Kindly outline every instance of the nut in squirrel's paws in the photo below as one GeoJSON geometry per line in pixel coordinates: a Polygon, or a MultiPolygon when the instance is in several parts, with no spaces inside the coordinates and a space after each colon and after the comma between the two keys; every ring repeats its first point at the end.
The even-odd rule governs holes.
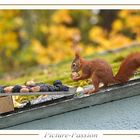
{"type": "Polygon", "coordinates": [[[74,80],[78,79],[76,78],[80,76],[79,75],[77,72],[72,72],[72,74],[71,75],[73,80],[74,80]]]}

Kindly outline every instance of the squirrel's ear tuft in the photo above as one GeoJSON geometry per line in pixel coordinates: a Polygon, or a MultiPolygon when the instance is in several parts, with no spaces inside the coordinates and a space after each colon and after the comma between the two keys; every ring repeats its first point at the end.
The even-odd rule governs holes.
{"type": "Polygon", "coordinates": [[[78,58],[80,58],[80,55],[78,51],[75,52],[75,57],[78,58]]]}

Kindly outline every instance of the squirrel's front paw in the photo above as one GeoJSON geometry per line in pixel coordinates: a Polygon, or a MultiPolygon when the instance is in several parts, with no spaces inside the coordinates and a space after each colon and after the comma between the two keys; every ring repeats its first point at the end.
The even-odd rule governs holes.
{"type": "Polygon", "coordinates": [[[73,77],[72,80],[74,81],[78,81],[79,79],[79,77],[73,77]]]}
{"type": "Polygon", "coordinates": [[[71,77],[73,81],[78,81],[79,77],[78,73],[75,72],[71,74],[71,77]]]}

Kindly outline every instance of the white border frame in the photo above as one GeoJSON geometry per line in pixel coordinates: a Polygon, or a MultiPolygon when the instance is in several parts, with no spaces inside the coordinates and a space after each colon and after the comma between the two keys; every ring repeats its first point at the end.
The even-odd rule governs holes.
{"type": "Polygon", "coordinates": [[[54,4],[49,4],[51,5],[43,4],[37,4],[39,5],[33,4],[28,4],[30,5],[26,4],[21,5],[19,4],[11,4],[13,5],[9,4],[8,5],[6,4],[0,4],[0,8],[1,10],[4,9],[6,10],[11,9],[29,9],[27,10],[34,9],[46,10],[53,9],[82,9],[80,10],[84,9],[82,10],[89,9],[115,9],[113,10],[118,9],[140,9],[140,4],[135,4],[131,5],[127,4],[128,5],[114,4],[100,4],[102,5],[98,4],[94,5],[95,4],[85,4],[87,5],[73,4],[68,5],[66,4],[58,4],[60,5],[54,4]]]}
{"type": "Polygon", "coordinates": [[[1,4],[140,4],[140,1],[138,0],[132,0],[134,1],[130,0],[125,1],[123,0],[105,0],[107,1],[103,0],[87,0],[89,1],[83,0],[1,0],[0,3],[1,4]]]}

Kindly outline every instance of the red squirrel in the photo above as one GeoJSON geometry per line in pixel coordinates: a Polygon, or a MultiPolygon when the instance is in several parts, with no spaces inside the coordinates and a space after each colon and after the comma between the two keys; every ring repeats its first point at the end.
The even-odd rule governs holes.
{"type": "Polygon", "coordinates": [[[84,80],[90,78],[92,79],[92,84],[94,85],[94,89],[92,89],[86,92],[86,93],[90,94],[99,91],[99,84],[102,83],[104,84],[104,87],[107,87],[108,85],[120,83],[124,83],[128,81],[134,74],[134,73],[140,66],[140,52],[138,52],[131,54],[124,59],[120,66],[118,73],[114,76],[113,73],[111,66],[105,61],[101,59],[96,59],[89,61],[86,60],[80,56],[78,52],[75,53],[75,58],[72,63],[71,67],[72,73],[72,79],[75,81],[84,80]],[[82,71],[82,74],[79,76],[78,74],[74,75],[80,71],[82,71]]]}
{"type": "Polygon", "coordinates": [[[80,35],[78,34],[74,36],[73,41],[73,46],[72,46],[75,51],[75,57],[71,65],[71,69],[72,73],[71,76],[72,80],[76,81],[83,80],[91,78],[92,80],[92,84],[94,85],[94,89],[92,89],[85,92],[89,94],[99,91],[99,84],[102,83],[104,84],[104,87],[107,87],[108,85],[120,83],[124,83],[128,81],[134,74],[134,73],[140,66],[140,52],[133,53],[126,57],[121,64],[118,72],[114,77],[113,73],[112,68],[105,60],[100,59],[96,59],[89,61],[80,56],[79,51],[79,47],[78,49],[77,45],[80,39],[80,35]],[[78,71],[79,72],[82,71],[82,73],[79,77],[78,71]]]}

